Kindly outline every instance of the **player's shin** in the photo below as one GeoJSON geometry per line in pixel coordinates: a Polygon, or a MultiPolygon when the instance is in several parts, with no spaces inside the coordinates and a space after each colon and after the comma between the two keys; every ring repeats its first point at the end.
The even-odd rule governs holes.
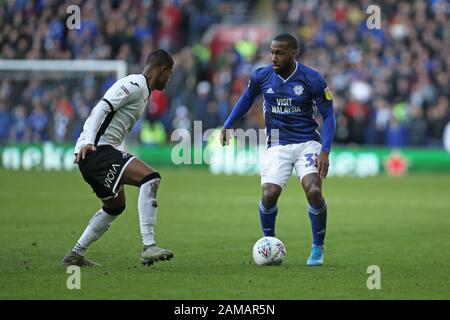
{"type": "Polygon", "coordinates": [[[95,241],[99,239],[109,228],[114,220],[125,208],[110,209],[103,207],[90,220],[88,225],[76,244],[72,250],[74,252],[78,254],[83,255],[91,244],[95,241]]]}
{"type": "Polygon", "coordinates": [[[161,176],[157,173],[153,173],[145,179],[141,185],[138,199],[138,203],[139,219],[142,238],[144,246],[147,246],[155,244],[155,236],[154,228],[156,223],[157,215],[157,205],[158,207],[156,196],[160,181],[161,176]]]}
{"type": "Polygon", "coordinates": [[[324,241],[326,232],[327,216],[327,206],[324,199],[322,205],[316,206],[309,204],[309,215],[311,223],[312,232],[313,240],[313,245],[322,247],[324,245],[324,241]]]}
{"type": "Polygon", "coordinates": [[[270,236],[275,237],[275,224],[276,218],[278,211],[278,209],[276,205],[275,206],[271,208],[266,208],[263,204],[261,200],[259,203],[259,209],[261,226],[264,236],[270,236]]]}

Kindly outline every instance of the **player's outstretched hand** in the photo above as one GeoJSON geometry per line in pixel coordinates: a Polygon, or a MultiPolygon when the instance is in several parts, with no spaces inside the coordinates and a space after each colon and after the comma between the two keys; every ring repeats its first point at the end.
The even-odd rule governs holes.
{"type": "Polygon", "coordinates": [[[83,146],[76,155],[75,163],[79,163],[80,161],[85,159],[86,155],[96,150],[96,148],[95,146],[91,144],[86,144],[88,145],[83,146]]]}
{"type": "Polygon", "coordinates": [[[222,128],[220,135],[220,142],[222,146],[228,145],[229,143],[229,133],[228,129],[222,128]]]}
{"type": "Polygon", "coordinates": [[[329,155],[327,152],[323,151],[321,151],[319,155],[316,158],[316,165],[318,169],[319,176],[322,180],[326,178],[328,172],[329,164],[329,155]]]}

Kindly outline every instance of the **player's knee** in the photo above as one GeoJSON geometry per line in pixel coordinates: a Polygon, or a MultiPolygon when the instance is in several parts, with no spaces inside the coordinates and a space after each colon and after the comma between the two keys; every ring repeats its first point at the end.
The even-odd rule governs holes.
{"type": "Polygon", "coordinates": [[[143,179],[140,184],[140,196],[148,198],[152,200],[152,206],[157,207],[156,195],[160,184],[161,178],[160,174],[158,172],[154,172],[143,179]]]}
{"type": "Polygon", "coordinates": [[[152,172],[154,173],[149,174],[142,179],[139,184],[139,187],[143,187],[145,185],[149,185],[148,182],[152,182],[151,184],[155,185],[159,185],[161,179],[161,175],[157,172],[152,172]]]}
{"type": "Polygon", "coordinates": [[[112,208],[108,208],[104,206],[103,207],[102,209],[109,215],[116,216],[120,215],[125,209],[126,208],[125,204],[123,205],[118,207],[112,208]]]}
{"type": "Polygon", "coordinates": [[[279,195],[279,191],[274,188],[269,187],[265,187],[264,189],[263,187],[262,197],[262,201],[263,205],[267,208],[271,208],[275,206],[277,203],[277,202],[279,195]]]}
{"type": "Polygon", "coordinates": [[[314,184],[312,184],[312,185],[308,187],[306,194],[308,201],[311,204],[317,204],[322,203],[322,195],[320,187],[314,184]]]}

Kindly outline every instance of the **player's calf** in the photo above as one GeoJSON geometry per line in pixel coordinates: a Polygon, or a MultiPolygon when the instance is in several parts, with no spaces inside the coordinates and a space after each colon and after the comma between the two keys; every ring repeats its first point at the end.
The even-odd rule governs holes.
{"type": "Polygon", "coordinates": [[[278,211],[277,202],[282,190],[280,186],[270,183],[264,183],[262,186],[262,195],[261,199],[259,203],[259,211],[261,227],[263,232],[264,236],[275,236],[275,226],[276,218],[278,211]]]}
{"type": "Polygon", "coordinates": [[[61,263],[63,265],[73,265],[84,266],[99,265],[84,258],[84,254],[92,243],[100,238],[110,227],[115,218],[125,210],[125,205],[121,205],[123,206],[112,208],[103,207],[92,217],[83,233],[75,245],[63,259],[61,263]]]}
{"type": "Polygon", "coordinates": [[[157,193],[160,183],[161,177],[158,172],[154,172],[149,175],[143,179],[140,185],[140,189],[138,199],[138,206],[140,226],[143,243],[145,245],[151,245],[155,244],[154,233],[154,228],[156,224],[157,216],[157,209],[158,205],[156,197],[157,193]]]}
{"type": "Polygon", "coordinates": [[[143,244],[143,247],[141,257],[141,263],[150,265],[157,261],[164,260],[169,260],[173,257],[173,253],[169,250],[158,247],[156,245],[154,228],[156,224],[157,216],[157,209],[158,205],[157,198],[157,192],[160,185],[161,177],[158,171],[150,174],[141,181],[138,202],[138,206],[140,226],[143,244]]]}

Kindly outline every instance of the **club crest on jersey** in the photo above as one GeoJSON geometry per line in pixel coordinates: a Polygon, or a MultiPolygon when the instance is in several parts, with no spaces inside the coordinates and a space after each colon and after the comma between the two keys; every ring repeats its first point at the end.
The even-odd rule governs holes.
{"type": "Polygon", "coordinates": [[[330,101],[332,99],[332,95],[330,90],[327,86],[324,90],[325,98],[330,101]]]}
{"type": "Polygon", "coordinates": [[[294,93],[298,96],[299,96],[303,93],[304,89],[302,85],[298,85],[294,86],[294,93]]]}

